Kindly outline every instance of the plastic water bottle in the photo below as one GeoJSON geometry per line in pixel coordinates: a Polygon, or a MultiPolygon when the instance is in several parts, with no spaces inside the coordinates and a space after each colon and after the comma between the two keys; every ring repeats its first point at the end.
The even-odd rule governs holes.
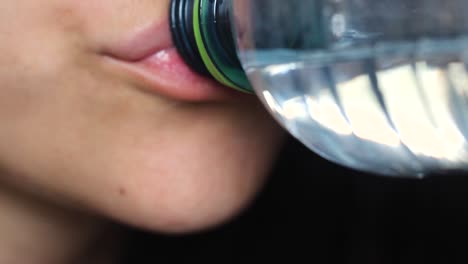
{"type": "MultiPolygon", "coordinates": [[[[220,1],[226,8],[230,23],[237,57],[254,91],[275,118],[294,136],[318,154],[336,163],[356,169],[384,175],[419,177],[435,172],[445,172],[468,169],[468,96],[468,76],[466,72],[468,51],[468,2],[461,0],[291,0],[236,0],[232,1],[220,1]]],[[[216,7],[216,1],[207,1],[216,7]]]]}

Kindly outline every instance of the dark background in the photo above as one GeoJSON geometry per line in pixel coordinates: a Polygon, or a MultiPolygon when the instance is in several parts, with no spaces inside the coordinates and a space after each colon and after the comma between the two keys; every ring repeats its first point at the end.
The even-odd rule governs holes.
{"type": "Polygon", "coordinates": [[[379,177],[349,170],[323,160],[292,139],[286,145],[267,185],[254,204],[238,218],[220,228],[202,233],[178,237],[149,234],[135,230],[129,243],[131,250],[125,254],[126,263],[266,263],[272,261],[280,261],[284,263],[358,263],[362,264],[409,263],[441,263],[446,264],[467,263],[468,259],[468,227],[468,175],[434,175],[424,180],[410,180],[379,177]]]}

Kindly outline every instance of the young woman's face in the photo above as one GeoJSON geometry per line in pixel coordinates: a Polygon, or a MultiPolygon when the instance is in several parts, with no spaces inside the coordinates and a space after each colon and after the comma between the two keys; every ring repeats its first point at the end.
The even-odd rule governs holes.
{"type": "Polygon", "coordinates": [[[168,25],[169,0],[46,0],[13,0],[2,2],[0,13],[0,184],[30,194],[35,197],[73,207],[89,209],[133,225],[164,231],[180,231],[196,229],[220,222],[238,211],[258,189],[279,145],[280,131],[254,97],[227,92],[227,89],[194,75],[182,65],[172,46],[168,25]]]}

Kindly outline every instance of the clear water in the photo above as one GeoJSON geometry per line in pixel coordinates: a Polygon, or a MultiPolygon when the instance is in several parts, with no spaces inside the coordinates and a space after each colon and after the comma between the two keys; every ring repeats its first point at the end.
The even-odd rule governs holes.
{"type": "Polygon", "coordinates": [[[374,46],[337,51],[318,52],[283,50],[260,50],[240,53],[245,69],[257,93],[274,116],[289,132],[318,154],[341,165],[378,174],[421,177],[430,173],[457,170],[466,170],[468,166],[468,148],[467,144],[468,128],[468,79],[466,68],[468,57],[468,40],[464,38],[429,40],[417,42],[401,42],[385,43],[374,46]]]}

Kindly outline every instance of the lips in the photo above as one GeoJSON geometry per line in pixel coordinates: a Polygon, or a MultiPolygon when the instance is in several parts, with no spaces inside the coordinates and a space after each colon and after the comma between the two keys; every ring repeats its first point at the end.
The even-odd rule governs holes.
{"type": "Polygon", "coordinates": [[[142,84],[141,87],[147,91],[179,100],[197,102],[202,101],[223,100],[239,96],[242,94],[223,86],[211,79],[198,75],[187,66],[182,59],[175,48],[172,41],[168,22],[162,23],[155,23],[145,28],[131,32],[118,41],[107,46],[102,53],[107,61],[114,66],[129,74],[136,80],[142,84]]]}

